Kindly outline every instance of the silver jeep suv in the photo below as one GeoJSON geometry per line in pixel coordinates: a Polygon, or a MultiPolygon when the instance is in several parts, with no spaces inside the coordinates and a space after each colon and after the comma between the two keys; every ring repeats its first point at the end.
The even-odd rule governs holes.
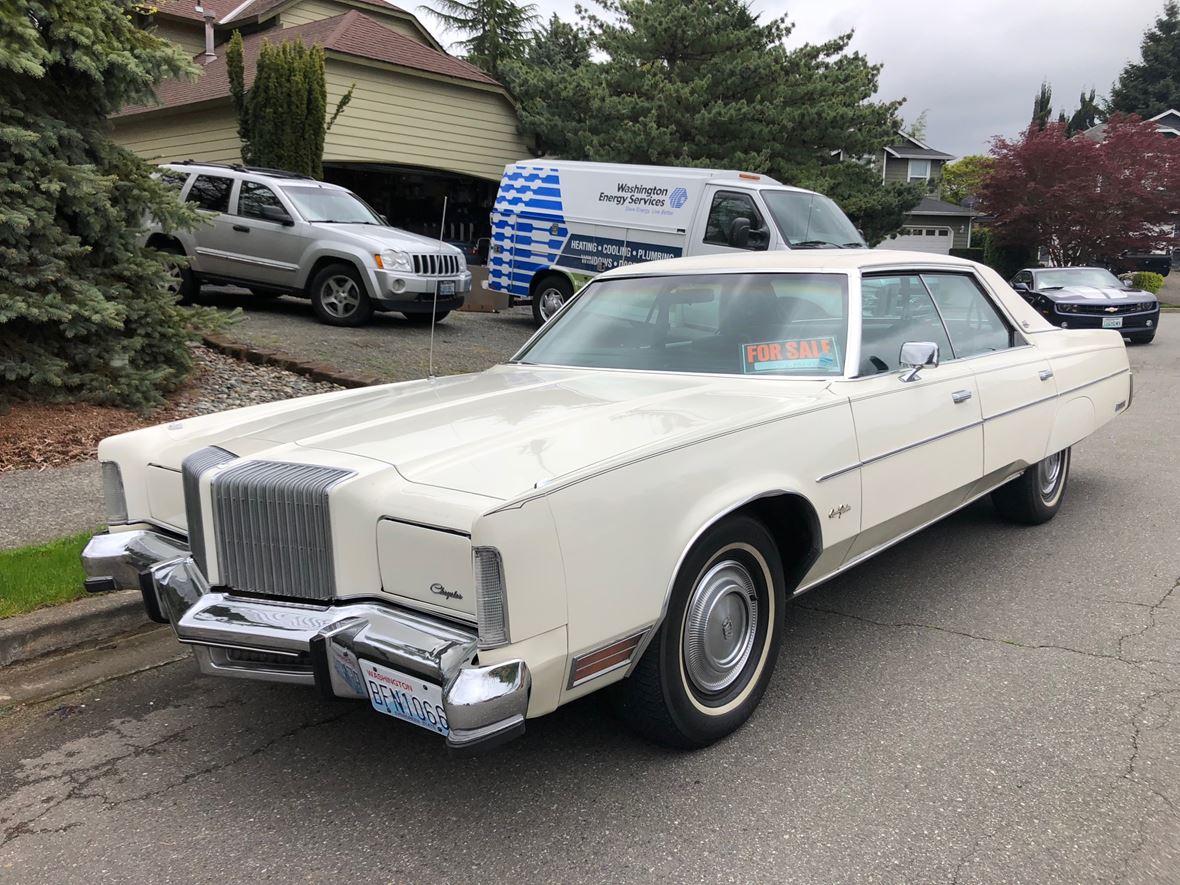
{"type": "Polygon", "coordinates": [[[165,232],[157,225],[149,228],[144,241],[150,247],[187,256],[189,267],[177,267],[173,283],[181,298],[191,297],[202,283],[239,285],[261,296],[291,294],[309,297],[320,320],[331,325],[354,326],[366,323],[375,311],[399,311],[410,321],[429,322],[433,312],[439,320],[462,305],[472,280],[461,251],[454,246],[392,227],[350,190],[289,172],[234,165],[204,164],[187,161],[162,165],[161,178],[179,188],[181,199],[193,204],[210,222],[187,232],[165,232]]]}

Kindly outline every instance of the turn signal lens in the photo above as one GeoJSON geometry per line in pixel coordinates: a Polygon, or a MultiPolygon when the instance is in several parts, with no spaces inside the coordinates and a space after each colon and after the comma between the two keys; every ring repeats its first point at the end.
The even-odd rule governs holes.
{"type": "Polygon", "coordinates": [[[508,625],[508,614],[503,564],[499,551],[493,547],[475,547],[473,553],[473,565],[478,627],[478,644],[481,649],[492,649],[506,644],[510,641],[508,625]]]}
{"type": "Polygon", "coordinates": [[[106,461],[101,464],[102,469],[104,504],[109,524],[125,523],[128,521],[128,516],[125,492],[118,463],[106,461]]]}

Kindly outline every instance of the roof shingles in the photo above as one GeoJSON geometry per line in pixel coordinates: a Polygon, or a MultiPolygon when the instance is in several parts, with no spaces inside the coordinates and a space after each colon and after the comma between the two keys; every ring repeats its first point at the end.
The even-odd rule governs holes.
{"type": "MultiPolygon", "coordinates": [[[[396,32],[358,11],[353,10],[344,14],[289,28],[267,30],[243,37],[244,67],[248,86],[252,83],[261,46],[265,42],[278,43],[300,39],[306,44],[322,46],[325,50],[372,60],[433,74],[495,86],[499,85],[496,80],[474,65],[436,50],[396,32]]],[[[129,106],[116,115],[121,117],[218,99],[229,95],[229,81],[224,52],[205,65],[196,81],[169,80],[160,84],[156,91],[159,104],[129,106]]]]}

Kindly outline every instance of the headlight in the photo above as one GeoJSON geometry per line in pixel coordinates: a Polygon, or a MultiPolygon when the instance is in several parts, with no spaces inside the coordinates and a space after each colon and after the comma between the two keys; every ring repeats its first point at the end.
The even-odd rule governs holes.
{"type": "Polygon", "coordinates": [[[1078,312],[1078,306],[1073,304],[1065,303],[1060,303],[1056,305],[1058,312],[1065,313],[1074,313],[1078,312]]]}
{"type": "Polygon", "coordinates": [[[492,649],[506,644],[510,641],[508,626],[508,614],[503,565],[499,551],[493,547],[475,547],[473,553],[473,563],[478,629],[478,644],[481,649],[492,649]]]}
{"type": "Polygon", "coordinates": [[[376,256],[378,267],[387,270],[393,270],[409,272],[413,271],[413,266],[411,256],[406,252],[391,250],[383,250],[380,254],[376,256]]]}
{"type": "Polygon", "coordinates": [[[127,523],[128,518],[126,498],[119,465],[114,462],[101,462],[102,469],[104,504],[109,524],[127,523]]]}

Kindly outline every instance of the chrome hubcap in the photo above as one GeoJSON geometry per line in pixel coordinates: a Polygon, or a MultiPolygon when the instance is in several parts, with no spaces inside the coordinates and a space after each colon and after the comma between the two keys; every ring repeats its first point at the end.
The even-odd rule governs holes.
{"type": "Polygon", "coordinates": [[[166,278],[164,284],[164,290],[173,295],[179,294],[182,286],[182,277],[181,268],[176,265],[169,265],[166,278]]]}
{"type": "Polygon", "coordinates": [[[754,582],[746,567],[734,560],[726,560],[712,567],[698,582],[690,598],[685,622],[683,639],[684,661],[688,677],[700,691],[714,694],[731,686],[740,675],[752,652],[758,621],[758,598],[754,582]]]}
{"type": "Polygon", "coordinates": [[[540,302],[540,312],[543,319],[547,320],[553,316],[563,305],[565,300],[563,294],[560,290],[553,288],[549,288],[542,291],[539,296],[540,302]]]}
{"type": "Polygon", "coordinates": [[[1046,499],[1052,498],[1055,493],[1061,478],[1063,461],[1063,454],[1059,452],[1042,460],[1038,466],[1038,479],[1042,497],[1046,499]]]}
{"type": "Polygon", "coordinates": [[[360,293],[356,282],[347,276],[334,276],[326,280],[321,290],[320,301],[325,311],[336,318],[344,318],[356,311],[360,301],[360,293]]]}

